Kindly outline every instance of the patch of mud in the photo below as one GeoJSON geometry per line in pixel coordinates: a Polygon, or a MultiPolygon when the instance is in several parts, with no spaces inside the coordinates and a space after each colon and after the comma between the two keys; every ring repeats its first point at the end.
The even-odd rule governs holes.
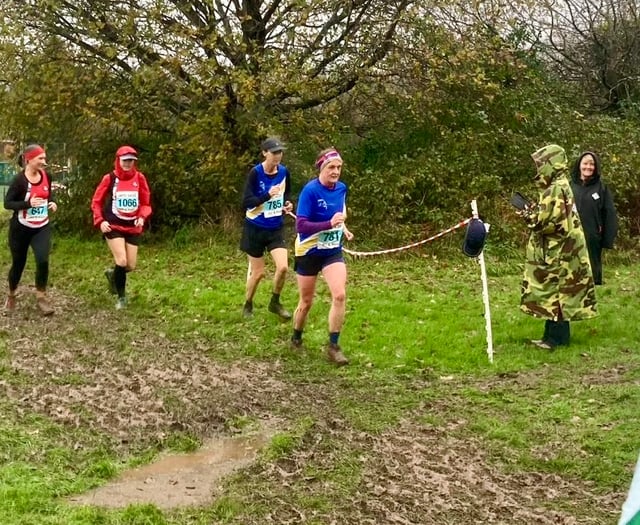
{"type": "Polygon", "coordinates": [[[354,503],[362,518],[373,515],[384,516],[384,523],[446,524],[451,523],[468,523],[564,525],[591,524],[603,523],[603,509],[613,509],[613,498],[600,496],[584,485],[579,485],[555,475],[539,473],[508,474],[489,461],[480,441],[473,439],[460,439],[447,434],[446,429],[426,428],[411,422],[405,422],[398,428],[372,438],[372,453],[364,467],[363,483],[354,503]]]}
{"type": "Polygon", "coordinates": [[[82,495],[71,497],[68,501],[77,505],[92,505],[113,508],[121,508],[133,504],[152,504],[162,509],[169,509],[185,506],[201,506],[210,503],[219,483],[222,478],[238,469],[248,466],[255,460],[260,449],[268,443],[274,432],[270,430],[249,435],[209,440],[195,453],[163,455],[153,463],[127,471],[110,483],[82,495]]]}
{"type": "Polygon", "coordinates": [[[329,447],[322,439],[310,436],[305,446],[281,463],[264,465],[261,472],[252,471],[251,482],[261,489],[250,494],[250,507],[262,504],[269,506],[269,518],[244,515],[239,521],[246,525],[317,523],[339,524],[436,525],[490,524],[495,525],[601,525],[615,522],[620,506],[620,494],[600,494],[587,483],[555,475],[536,472],[509,473],[504,465],[494,464],[479,438],[462,439],[453,435],[461,422],[454,421],[441,427],[433,427],[417,424],[412,418],[378,435],[353,431],[338,420],[323,428],[320,424],[314,431],[314,435],[332,436],[329,447]],[[314,472],[332,472],[345,452],[339,450],[347,444],[360,473],[358,483],[347,490],[323,477],[310,478],[308,473],[311,460],[314,472]],[[331,507],[326,509],[299,508],[291,495],[302,495],[303,501],[315,499],[332,501],[331,507]]]}
{"type": "MultiPolygon", "coordinates": [[[[581,377],[581,383],[587,386],[595,386],[615,384],[627,384],[632,383],[636,385],[639,384],[637,380],[627,378],[627,373],[634,371],[633,367],[621,364],[607,368],[601,368],[594,373],[581,377]]],[[[631,352],[629,349],[627,352],[631,352]]]]}
{"type": "MultiPolygon", "coordinates": [[[[91,316],[55,317],[43,324],[40,316],[30,317],[27,307],[11,316],[0,317],[0,328],[8,353],[8,376],[16,380],[0,380],[0,394],[15,401],[19,411],[40,413],[59,423],[105,433],[123,443],[161,441],[172,431],[185,431],[201,436],[208,436],[228,430],[228,420],[239,415],[268,420],[271,416],[273,399],[285,396],[284,402],[296,402],[294,397],[287,401],[288,390],[278,378],[280,366],[279,362],[267,363],[243,359],[233,363],[218,363],[208,355],[214,348],[193,348],[179,342],[169,340],[160,333],[131,332],[114,323],[109,312],[99,312],[91,316]],[[119,350],[117,344],[126,345],[126,351],[119,350]],[[96,335],[88,337],[87,330],[96,335]]],[[[58,306],[65,303],[57,296],[58,306]]]]}
{"type": "MultiPolygon", "coordinates": [[[[106,505],[133,495],[149,498],[161,493],[161,501],[151,500],[160,507],[205,504],[224,484],[220,478],[242,466],[250,474],[240,489],[234,487],[233,498],[244,498],[247,509],[268,508],[268,515],[240,517],[244,525],[319,523],[441,525],[483,523],[511,525],[591,525],[613,523],[624,496],[619,494],[599,494],[587,481],[534,472],[509,473],[508,457],[502,465],[494,462],[479,438],[462,439],[465,423],[460,420],[466,404],[457,387],[466,386],[482,391],[499,389],[524,395],[537,391],[547,372],[518,373],[471,382],[464,378],[450,381],[450,388],[421,411],[406,414],[407,420],[380,434],[356,431],[354,423],[343,416],[340,400],[347,398],[361,409],[389,403],[396,389],[428,390],[430,383],[376,385],[374,392],[363,372],[361,382],[330,374],[296,380],[283,375],[281,363],[240,358],[231,364],[215,361],[216,347],[237,344],[233,338],[192,343],[168,339],[157,329],[146,330],[119,320],[110,312],[94,312],[75,300],[57,295],[55,304],[58,311],[52,320],[44,324],[31,305],[10,316],[0,316],[0,335],[6,348],[0,391],[21,414],[39,413],[70,428],[86,429],[117,439],[125,449],[145,447],[177,431],[204,437],[227,432],[237,419],[266,420],[279,416],[294,420],[306,414],[316,423],[303,444],[281,461],[251,464],[253,450],[228,461],[205,455],[196,460],[181,458],[160,467],[150,465],[119,479],[111,488],[77,497],[76,504],[106,505]],[[422,423],[426,410],[443,424],[437,427],[422,423]],[[349,467],[341,486],[340,468],[349,467]]],[[[613,370],[606,380],[617,381],[624,377],[623,370],[613,370]]],[[[596,374],[583,381],[596,382],[596,374]]]]}

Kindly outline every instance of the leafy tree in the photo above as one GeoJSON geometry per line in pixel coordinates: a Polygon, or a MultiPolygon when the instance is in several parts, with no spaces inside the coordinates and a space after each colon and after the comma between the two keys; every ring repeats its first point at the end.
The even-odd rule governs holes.
{"type": "Polygon", "coordinates": [[[552,86],[536,67],[535,60],[481,24],[450,28],[439,14],[412,23],[410,37],[398,42],[376,72],[380,80],[362,84],[347,96],[340,99],[341,113],[347,115],[348,127],[356,137],[350,156],[357,168],[347,168],[346,173],[362,191],[351,195],[355,218],[360,214],[368,224],[382,224],[393,238],[400,226],[436,228],[456,221],[469,212],[469,201],[474,198],[482,199],[481,208],[490,218],[505,211],[500,205],[515,188],[525,186],[531,178],[530,154],[542,135],[553,126],[562,126],[564,118],[548,118],[555,110],[552,86]]]}
{"type": "MultiPolygon", "coordinates": [[[[617,142],[623,135],[608,128],[618,121],[583,115],[584,97],[576,96],[576,85],[548,65],[550,48],[541,46],[544,17],[523,17],[521,13],[541,13],[540,4],[519,0],[516,10],[496,1],[426,0],[323,0],[219,1],[179,0],[135,1],[8,0],[0,16],[0,84],[0,128],[7,137],[47,142],[50,157],[73,157],[76,167],[70,204],[60,210],[70,230],[89,223],[88,200],[100,176],[112,168],[114,150],[122,143],[133,144],[141,153],[141,169],[150,176],[154,199],[154,226],[179,227],[188,218],[237,225],[239,193],[248,165],[258,159],[257,143],[267,134],[279,134],[291,145],[285,159],[294,176],[294,191],[314,174],[311,167],[317,150],[332,144],[342,150],[346,160],[344,178],[351,186],[350,221],[383,231],[395,245],[401,238],[415,238],[416,229],[430,233],[467,215],[469,199],[479,198],[482,212],[493,225],[492,239],[517,240],[521,226],[506,201],[513,189],[527,191],[533,172],[529,153],[551,140],[565,145],[571,156],[590,146],[602,153],[614,187],[625,188],[618,201],[624,213],[637,213],[639,189],[633,178],[623,178],[640,167],[632,154],[617,142]]],[[[623,127],[629,137],[637,136],[632,126],[623,127]]]]}
{"type": "Polygon", "coordinates": [[[544,0],[519,10],[515,17],[520,25],[526,28],[526,41],[544,55],[549,65],[559,78],[574,85],[585,103],[591,110],[624,113],[630,110],[637,116],[640,99],[640,21],[637,0],[565,0],[555,1],[544,0]]]}
{"type": "MultiPolygon", "coordinates": [[[[3,25],[18,24],[23,41],[5,40],[15,45],[13,52],[5,46],[6,59],[18,58],[25,77],[44,76],[22,51],[30,48],[40,60],[51,57],[51,40],[63,43],[65,50],[54,55],[68,64],[67,71],[95,76],[85,82],[85,102],[75,106],[85,124],[80,135],[67,134],[68,141],[93,139],[110,148],[119,142],[129,142],[151,152],[155,163],[148,165],[156,174],[154,190],[168,222],[173,217],[209,213],[216,217],[238,190],[239,182],[257,142],[267,133],[281,132],[305,110],[320,107],[352,89],[388,52],[398,24],[408,15],[413,0],[287,0],[237,0],[206,2],[198,0],[161,0],[154,2],[126,0],[7,0],[3,25]],[[203,200],[189,201],[189,192],[208,196],[203,200]]],[[[41,104],[22,111],[25,120],[45,113],[41,104]]],[[[31,88],[34,97],[46,102],[51,115],[50,100],[31,88]]],[[[25,93],[13,82],[14,100],[25,93]]],[[[54,88],[53,78],[45,79],[49,91],[54,88]]],[[[24,122],[14,121],[13,129],[23,128],[24,122]]],[[[73,87],[76,96],[84,90],[73,87]]],[[[46,135],[47,125],[38,130],[46,135]]]]}

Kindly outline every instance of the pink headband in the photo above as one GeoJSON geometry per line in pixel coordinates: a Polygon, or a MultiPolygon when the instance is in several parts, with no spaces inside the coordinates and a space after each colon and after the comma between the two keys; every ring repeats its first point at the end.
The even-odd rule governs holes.
{"type": "Polygon", "coordinates": [[[315,163],[315,167],[320,171],[330,162],[334,160],[342,160],[340,154],[337,150],[333,149],[328,151],[319,157],[315,163]]]}
{"type": "Polygon", "coordinates": [[[44,153],[45,153],[45,151],[42,147],[38,146],[33,149],[31,149],[28,151],[23,153],[24,160],[27,162],[35,158],[44,153]]]}

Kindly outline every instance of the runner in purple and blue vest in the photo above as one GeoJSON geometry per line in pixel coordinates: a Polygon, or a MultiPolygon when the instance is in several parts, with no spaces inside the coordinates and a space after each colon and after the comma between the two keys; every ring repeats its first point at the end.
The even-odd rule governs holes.
{"type": "Polygon", "coordinates": [[[354,236],[345,225],[347,214],[346,206],[347,186],[340,179],[343,162],[340,154],[335,148],[329,148],[321,152],[316,161],[315,166],[319,173],[317,177],[306,184],[299,197],[296,225],[297,235],[295,245],[295,265],[299,294],[299,301],[294,314],[291,343],[294,349],[302,348],[302,336],[308,314],[313,303],[318,274],[322,273],[331,294],[331,305],[328,317],[329,335],[327,354],[329,361],[339,366],[347,365],[349,361],[344,355],[338,342],[341,330],[344,323],[346,307],[346,289],[347,271],[342,252],[343,237],[350,241],[354,236]]]}

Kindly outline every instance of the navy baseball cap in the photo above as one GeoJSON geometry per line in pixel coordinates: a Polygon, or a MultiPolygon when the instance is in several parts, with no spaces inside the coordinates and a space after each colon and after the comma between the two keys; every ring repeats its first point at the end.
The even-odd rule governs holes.
{"type": "Polygon", "coordinates": [[[273,137],[269,137],[262,142],[261,147],[261,151],[268,151],[272,153],[283,151],[286,149],[283,143],[277,138],[273,137]]]}
{"type": "Polygon", "coordinates": [[[469,257],[478,257],[484,248],[487,232],[485,225],[482,220],[475,218],[468,223],[462,247],[463,253],[469,257]]]}

